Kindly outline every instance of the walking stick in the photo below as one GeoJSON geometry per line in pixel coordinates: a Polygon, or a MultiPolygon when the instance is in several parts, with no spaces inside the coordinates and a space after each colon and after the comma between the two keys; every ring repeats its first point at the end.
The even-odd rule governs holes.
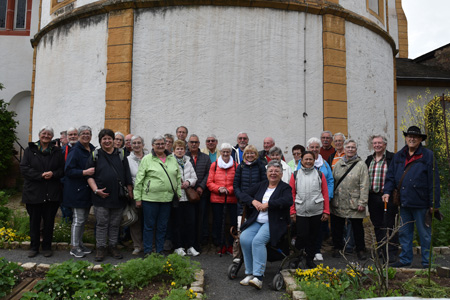
{"type": "Polygon", "coordinates": [[[221,235],[221,248],[219,256],[222,257],[223,251],[222,252],[224,245],[225,247],[225,229],[226,215],[227,197],[227,193],[225,193],[225,198],[223,212],[222,226],[221,235]]]}

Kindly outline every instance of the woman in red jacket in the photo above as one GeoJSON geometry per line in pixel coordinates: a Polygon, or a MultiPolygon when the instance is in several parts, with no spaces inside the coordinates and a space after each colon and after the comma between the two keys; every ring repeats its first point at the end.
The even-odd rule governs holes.
{"type": "Polygon", "coordinates": [[[224,253],[228,252],[232,255],[232,237],[228,236],[227,243],[222,238],[226,234],[221,232],[225,210],[228,210],[230,221],[230,226],[237,226],[237,199],[234,193],[233,183],[237,165],[231,156],[232,146],[228,143],[223,143],[220,148],[220,157],[211,165],[207,182],[207,186],[211,193],[210,199],[213,215],[213,231],[212,233],[214,246],[218,247],[218,253],[224,253]]]}

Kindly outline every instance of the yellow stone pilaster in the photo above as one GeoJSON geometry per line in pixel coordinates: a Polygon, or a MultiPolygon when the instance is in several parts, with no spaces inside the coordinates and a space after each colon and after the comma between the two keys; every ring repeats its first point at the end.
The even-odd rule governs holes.
{"type": "Polygon", "coordinates": [[[332,131],[334,133],[341,132],[348,136],[347,107],[347,92],[346,69],[346,55],[345,32],[345,19],[331,14],[325,14],[323,17],[323,59],[324,63],[323,70],[323,116],[324,118],[323,129],[332,131]]]}
{"type": "Polygon", "coordinates": [[[398,40],[399,58],[408,58],[408,40],[407,21],[406,16],[403,10],[402,5],[402,0],[396,0],[396,9],[398,21],[398,40]]]}
{"type": "Polygon", "coordinates": [[[133,9],[110,11],[108,22],[107,68],[105,99],[106,104],[105,111],[105,128],[109,128],[115,131],[120,131],[126,134],[130,132],[131,98],[132,100],[132,57],[134,22],[134,13],[133,9]]]}

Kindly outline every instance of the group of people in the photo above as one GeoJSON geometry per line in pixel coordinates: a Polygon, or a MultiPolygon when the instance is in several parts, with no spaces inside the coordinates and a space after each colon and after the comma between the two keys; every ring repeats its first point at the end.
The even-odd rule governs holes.
{"type": "Polygon", "coordinates": [[[129,227],[134,249],[133,254],[163,253],[166,240],[171,240],[175,254],[197,256],[210,237],[220,254],[232,253],[232,237],[223,231],[226,215],[230,224],[241,231],[240,239],[247,276],[241,281],[241,285],[251,285],[261,289],[267,256],[266,244],[276,245],[286,231],[289,223],[295,223],[296,233],[295,246],[306,253],[307,267],[315,267],[314,261],[323,260],[321,252],[322,239],[331,232],[334,258],[353,241],[357,256],[361,261],[366,259],[363,219],[369,214],[375,229],[377,244],[386,241],[386,232],[394,233],[395,216],[401,215],[399,235],[391,234],[385,248],[380,248],[380,256],[398,267],[410,265],[412,260],[412,244],[415,222],[418,229],[422,251],[422,264],[427,267],[431,232],[425,221],[425,214],[433,214],[439,207],[439,176],[433,162],[433,153],[421,145],[426,136],[414,125],[405,132],[406,146],[395,155],[387,150],[387,139],[381,135],[371,136],[374,152],[364,161],[358,154],[358,143],[341,133],[322,132],[319,138],[311,137],[305,146],[297,145],[292,147],[293,160],[286,164],[282,151],[271,137],[264,138],[262,151],[249,144],[248,133],[240,132],[237,137],[237,144],[222,143],[219,148],[217,137],[212,134],[205,139],[206,147],[200,150],[200,138],[195,134],[188,135],[188,130],[184,125],[176,128],[176,137],[170,134],[152,137],[150,151],[145,146],[144,139],[138,135],[127,135],[104,128],[98,134],[99,148],[91,145],[92,131],[88,125],[69,129],[67,145],[56,146],[53,141],[54,133],[52,128],[45,126],[39,132],[39,141],[29,143],[21,163],[21,170],[25,179],[23,199],[30,217],[31,249],[28,256],[33,257],[39,253],[41,244],[40,238],[42,226],[42,255],[51,256],[51,244],[55,215],[61,202],[63,213],[71,215],[72,223],[70,255],[83,257],[93,251],[84,246],[82,237],[91,206],[93,206],[96,219],[96,260],[101,262],[108,253],[119,260],[123,256],[117,247],[122,213],[128,199],[132,199],[138,212],[138,221],[129,227]],[[190,201],[186,193],[189,188],[199,195],[200,201],[195,203],[190,201]],[[209,231],[209,211],[212,211],[212,231],[209,231]],[[436,190],[433,203],[433,179],[436,190]],[[403,250],[398,257],[398,244],[403,250]]]}

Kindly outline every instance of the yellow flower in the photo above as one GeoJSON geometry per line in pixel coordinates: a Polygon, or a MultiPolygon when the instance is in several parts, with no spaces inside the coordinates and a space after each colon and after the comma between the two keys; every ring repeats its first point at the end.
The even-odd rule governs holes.
{"type": "Polygon", "coordinates": [[[171,283],[171,286],[175,286],[176,284],[173,280],[171,283]]]}

